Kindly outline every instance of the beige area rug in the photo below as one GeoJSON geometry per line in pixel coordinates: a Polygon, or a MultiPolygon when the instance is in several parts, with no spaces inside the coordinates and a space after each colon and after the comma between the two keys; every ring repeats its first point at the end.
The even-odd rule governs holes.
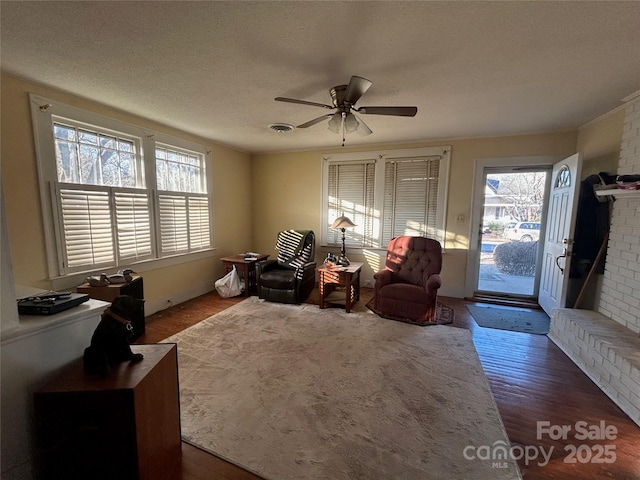
{"type": "Polygon", "coordinates": [[[516,479],[522,478],[514,461],[478,460],[478,447],[486,451],[509,443],[468,330],[439,325],[428,328],[382,319],[371,313],[347,312],[304,304],[299,306],[270,303],[252,297],[165,340],[178,343],[182,439],[269,480],[301,479],[333,480],[516,479]]]}

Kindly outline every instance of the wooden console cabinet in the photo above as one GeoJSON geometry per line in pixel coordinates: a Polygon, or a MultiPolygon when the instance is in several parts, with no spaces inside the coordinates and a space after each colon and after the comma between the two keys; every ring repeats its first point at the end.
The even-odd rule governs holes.
{"type": "MultiPolygon", "coordinates": [[[[87,294],[92,298],[108,302],[112,302],[118,295],[131,295],[134,299],[144,300],[143,276],[138,275],[132,275],[132,282],[119,284],[112,284],[102,287],[94,287],[86,283],[81,285],[76,288],[77,292],[87,294]]],[[[144,305],[142,302],[139,308],[129,314],[133,329],[133,335],[130,341],[133,341],[145,333],[145,320],[144,305]]]]}
{"type": "Polygon", "coordinates": [[[87,376],[84,372],[81,358],[61,371],[57,377],[34,393],[34,400],[37,438],[38,479],[45,480],[116,480],[173,480],[178,477],[181,454],[179,397],[177,361],[177,346],[173,344],[133,345],[132,351],[144,354],[144,360],[135,363],[125,362],[116,367],[108,378],[87,376]]]}

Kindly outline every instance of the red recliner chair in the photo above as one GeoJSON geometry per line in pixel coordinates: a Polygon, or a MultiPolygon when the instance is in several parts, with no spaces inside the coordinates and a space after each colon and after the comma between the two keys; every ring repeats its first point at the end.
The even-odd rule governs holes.
{"type": "Polygon", "coordinates": [[[437,291],[441,285],[440,273],[442,265],[442,250],[441,245],[438,241],[423,237],[401,236],[393,238],[388,246],[385,267],[374,275],[375,282],[374,297],[374,308],[383,316],[420,325],[436,321],[437,291]]]}

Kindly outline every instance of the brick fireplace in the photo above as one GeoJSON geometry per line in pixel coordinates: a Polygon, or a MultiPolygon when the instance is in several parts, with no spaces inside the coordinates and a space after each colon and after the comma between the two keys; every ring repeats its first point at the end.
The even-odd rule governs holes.
{"type": "MultiPolygon", "coordinates": [[[[597,311],[558,309],[553,312],[549,336],[636,424],[640,425],[640,190],[637,195],[616,197],[613,208],[603,282],[597,311]]],[[[617,175],[640,175],[640,91],[624,100],[627,102],[617,175]]]]}
{"type": "MultiPolygon", "coordinates": [[[[598,311],[640,335],[640,194],[635,199],[617,198],[614,203],[603,285],[598,311]]],[[[635,97],[627,106],[617,175],[640,174],[640,92],[637,92],[635,97]]]]}

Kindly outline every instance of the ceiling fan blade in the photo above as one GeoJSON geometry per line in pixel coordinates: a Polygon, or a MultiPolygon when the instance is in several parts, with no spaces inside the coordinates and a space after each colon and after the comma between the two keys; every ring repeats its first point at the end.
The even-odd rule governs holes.
{"type": "Polygon", "coordinates": [[[373,133],[371,129],[366,124],[362,119],[354,114],[351,114],[358,120],[359,124],[358,127],[356,131],[360,136],[365,136],[369,135],[373,133]]]}
{"type": "Polygon", "coordinates": [[[403,116],[412,117],[416,115],[417,111],[417,107],[381,106],[368,106],[366,107],[362,107],[355,109],[358,113],[365,114],[389,115],[396,116],[403,116]]]}
{"type": "Polygon", "coordinates": [[[333,114],[327,114],[321,116],[302,124],[297,126],[296,128],[306,128],[314,125],[321,122],[326,119],[333,116],[333,114]]]}
{"type": "Polygon", "coordinates": [[[360,98],[369,88],[372,84],[372,82],[365,78],[357,76],[352,76],[350,81],[345,92],[344,98],[344,102],[348,103],[352,105],[356,103],[360,98]]]}
{"type": "Polygon", "coordinates": [[[324,104],[313,102],[302,100],[294,99],[283,97],[277,97],[273,100],[278,101],[306,105],[313,106],[330,109],[334,109],[335,107],[325,104],[324,104]]]}

